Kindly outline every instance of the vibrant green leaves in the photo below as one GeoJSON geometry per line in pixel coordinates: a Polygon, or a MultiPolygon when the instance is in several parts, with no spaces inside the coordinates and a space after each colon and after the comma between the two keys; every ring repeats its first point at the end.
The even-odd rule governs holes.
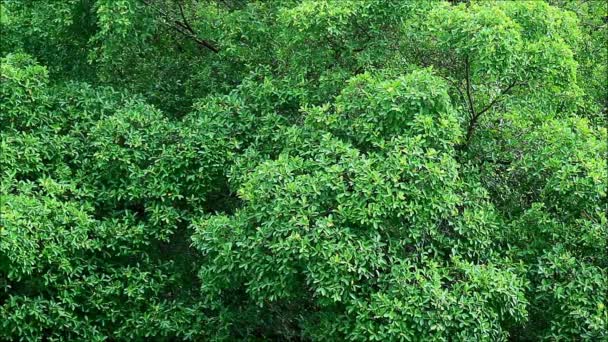
{"type": "Polygon", "coordinates": [[[549,0],[545,1],[400,1],[88,0],[50,1],[12,0],[0,5],[0,340],[172,341],[177,340],[411,341],[602,340],[608,339],[608,218],[608,138],[606,130],[606,7],[602,1],[549,0]]]}

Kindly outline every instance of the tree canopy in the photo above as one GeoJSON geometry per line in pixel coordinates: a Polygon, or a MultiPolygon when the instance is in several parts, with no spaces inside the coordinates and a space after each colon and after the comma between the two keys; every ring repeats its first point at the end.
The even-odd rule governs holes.
{"type": "Polygon", "coordinates": [[[607,340],[608,334],[608,3],[594,0],[471,1],[297,0],[263,1],[235,0],[8,0],[0,3],[0,341],[184,341],[456,341],[607,340]]]}

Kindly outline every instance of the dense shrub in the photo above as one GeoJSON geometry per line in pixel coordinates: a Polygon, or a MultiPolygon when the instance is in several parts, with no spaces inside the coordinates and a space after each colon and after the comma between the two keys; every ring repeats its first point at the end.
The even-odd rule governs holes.
{"type": "Polygon", "coordinates": [[[11,0],[0,5],[0,341],[178,341],[290,340],[299,341],[448,341],[567,340],[600,341],[608,339],[608,137],[606,128],[608,9],[602,1],[463,1],[297,0],[275,1],[221,0],[85,0],[53,1],[11,0]]]}

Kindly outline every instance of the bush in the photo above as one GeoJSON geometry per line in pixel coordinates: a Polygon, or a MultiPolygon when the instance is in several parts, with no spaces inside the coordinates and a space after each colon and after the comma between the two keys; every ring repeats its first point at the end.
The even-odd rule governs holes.
{"type": "Polygon", "coordinates": [[[608,9],[599,1],[544,0],[534,1],[236,1],[99,0],[50,2],[25,0],[0,3],[0,227],[0,340],[144,341],[372,341],[567,340],[598,341],[608,339],[608,218],[608,152],[606,122],[606,43],[608,9]]]}

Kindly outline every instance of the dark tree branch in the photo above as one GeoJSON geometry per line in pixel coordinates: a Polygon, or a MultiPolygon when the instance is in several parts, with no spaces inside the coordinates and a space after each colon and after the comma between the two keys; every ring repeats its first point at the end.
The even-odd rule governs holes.
{"type": "Polygon", "coordinates": [[[450,83],[453,88],[459,93],[460,97],[460,98],[464,103],[464,107],[467,107],[468,105],[466,98],[464,94],[460,88],[460,85],[455,81],[445,76],[439,75],[440,77],[450,83]]]}
{"type": "Polygon", "coordinates": [[[473,97],[471,81],[470,64],[468,56],[465,60],[465,73],[466,89],[467,101],[469,105],[470,118],[464,143],[461,147],[463,149],[467,148],[471,140],[480,117],[489,110],[505,95],[510,92],[513,88],[519,84],[518,82],[514,81],[511,83],[487,104],[484,108],[479,111],[476,111],[473,97]]]}
{"type": "Polygon", "coordinates": [[[484,113],[493,107],[500,99],[502,97],[508,93],[514,87],[519,84],[515,81],[510,84],[493,99],[485,108],[478,112],[478,116],[482,115],[484,113]]]}
{"type": "Polygon", "coordinates": [[[174,16],[168,13],[162,9],[154,5],[152,1],[148,1],[144,0],[143,3],[157,11],[164,19],[163,23],[174,29],[174,30],[196,42],[200,46],[206,48],[214,52],[214,53],[218,53],[219,49],[212,44],[205,40],[200,38],[195,30],[191,26],[187,20],[181,3],[177,1],[179,9],[181,18],[183,22],[174,18],[174,16]]]}
{"type": "Polygon", "coordinates": [[[180,13],[180,15],[186,28],[192,33],[195,33],[194,29],[192,28],[187,19],[185,15],[181,1],[179,1],[177,2],[180,13]]]}
{"type": "Polygon", "coordinates": [[[184,26],[181,22],[177,21],[174,23],[178,26],[174,26],[175,29],[183,35],[190,38],[196,42],[198,44],[214,52],[214,53],[218,53],[220,49],[218,49],[206,41],[202,39],[200,39],[197,35],[186,28],[184,26]]]}
{"type": "Polygon", "coordinates": [[[469,108],[470,119],[465,140],[464,147],[467,147],[472,136],[479,117],[475,110],[474,100],[473,100],[470,70],[470,66],[469,57],[467,56],[465,60],[465,74],[466,90],[467,100],[469,108]]]}

